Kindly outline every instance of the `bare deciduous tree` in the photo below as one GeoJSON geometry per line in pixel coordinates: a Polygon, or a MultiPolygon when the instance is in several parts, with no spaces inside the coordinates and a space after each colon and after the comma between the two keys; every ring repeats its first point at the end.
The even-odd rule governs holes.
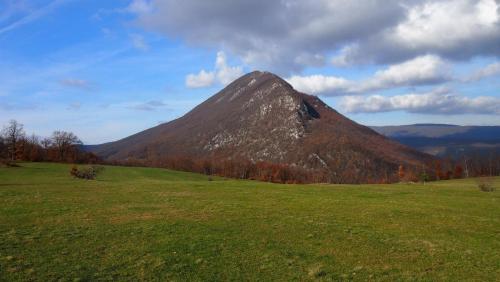
{"type": "Polygon", "coordinates": [[[15,120],[10,120],[7,126],[6,125],[2,131],[2,135],[5,141],[10,159],[15,161],[16,155],[16,146],[20,139],[24,137],[25,133],[24,135],[23,125],[18,122],[15,120]]]}
{"type": "Polygon", "coordinates": [[[43,149],[49,149],[52,145],[52,140],[49,138],[44,138],[40,141],[40,145],[41,145],[43,149]]]}
{"type": "Polygon", "coordinates": [[[0,135],[0,159],[4,157],[7,153],[7,148],[6,143],[3,137],[3,136],[0,135]]]}
{"type": "Polygon", "coordinates": [[[71,132],[61,131],[54,131],[52,135],[52,143],[56,148],[58,150],[59,156],[60,161],[64,161],[66,157],[68,152],[76,146],[81,145],[82,143],[76,135],[71,132]]]}

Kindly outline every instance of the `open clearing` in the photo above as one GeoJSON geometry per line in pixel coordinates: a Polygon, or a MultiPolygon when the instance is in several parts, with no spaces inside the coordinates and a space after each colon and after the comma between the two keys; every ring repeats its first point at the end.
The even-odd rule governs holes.
{"type": "Polygon", "coordinates": [[[209,182],[207,176],[152,168],[108,167],[93,181],[74,179],[69,175],[70,164],[24,163],[18,168],[0,168],[0,280],[61,280],[65,281],[108,280],[261,280],[449,280],[499,281],[500,274],[500,178],[495,179],[497,190],[493,192],[480,192],[472,180],[453,180],[420,185],[284,185],[216,178],[209,182]]]}

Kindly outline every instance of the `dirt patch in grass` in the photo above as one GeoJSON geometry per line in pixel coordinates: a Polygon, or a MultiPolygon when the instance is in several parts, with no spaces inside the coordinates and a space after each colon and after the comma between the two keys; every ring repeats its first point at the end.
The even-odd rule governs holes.
{"type": "Polygon", "coordinates": [[[307,270],[308,276],[312,278],[316,278],[316,279],[324,276],[327,274],[325,270],[323,269],[323,265],[321,264],[315,264],[317,265],[310,266],[307,270]]]}

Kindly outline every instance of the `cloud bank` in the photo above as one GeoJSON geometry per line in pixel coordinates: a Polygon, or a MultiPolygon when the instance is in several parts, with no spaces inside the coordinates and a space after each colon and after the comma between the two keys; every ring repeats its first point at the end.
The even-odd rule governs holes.
{"type": "Polygon", "coordinates": [[[500,4],[494,0],[428,0],[424,1],[404,0],[375,0],[371,1],[355,0],[284,0],[278,1],[256,0],[252,1],[234,0],[207,1],[187,0],[181,2],[173,0],[135,0],[128,8],[136,15],[138,24],[148,30],[162,33],[171,38],[181,39],[193,45],[227,51],[241,58],[243,62],[255,68],[261,68],[284,74],[297,73],[309,66],[320,66],[330,62],[342,65],[365,63],[398,63],[429,54],[452,60],[465,60],[478,56],[500,56],[500,4]]]}
{"type": "Polygon", "coordinates": [[[466,97],[451,90],[441,90],[392,96],[371,95],[365,98],[361,95],[398,88],[415,88],[433,85],[471,83],[500,73],[499,65],[494,60],[500,56],[500,0],[375,0],[371,1],[355,0],[285,0],[275,1],[257,0],[253,1],[235,0],[206,1],[188,0],[180,2],[173,0],[133,0],[128,9],[135,15],[136,23],[146,30],[160,33],[193,46],[225,51],[218,53],[214,70],[203,70],[186,76],[186,86],[190,88],[208,87],[217,84],[225,85],[243,73],[241,67],[229,67],[226,62],[225,53],[240,59],[245,66],[272,71],[286,77],[288,82],[298,90],[309,94],[331,96],[344,96],[341,106],[352,112],[404,111],[413,113],[452,114],[468,113],[497,115],[499,106],[497,96],[466,97]],[[378,67],[371,76],[353,80],[344,75],[300,75],[304,70],[311,67],[335,66],[339,70],[344,67],[360,66],[365,64],[378,67]],[[494,59],[489,65],[464,77],[456,77],[452,72],[455,62],[467,62],[475,58],[494,59]]]}
{"type": "Polygon", "coordinates": [[[372,95],[367,97],[353,96],[344,97],[341,102],[341,107],[345,112],[352,113],[371,113],[380,112],[403,111],[411,113],[437,114],[446,115],[475,114],[496,115],[500,115],[500,98],[487,96],[480,96],[472,98],[467,97],[451,92],[447,89],[439,89],[426,93],[397,95],[389,97],[378,95],[372,95]]]}
{"type": "Polygon", "coordinates": [[[359,81],[348,80],[341,77],[317,75],[305,76],[292,76],[287,81],[298,90],[307,93],[317,95],[323,95],[338,96],[350,94],[361,94],[372,91],[398,87],[409,86],[429,85],[441,83],[452,79],[447,63],[438,57],[433,55],[425,55],[402,63],[393,65],[381,70],[377,71],[372,77],[359,81]]]}

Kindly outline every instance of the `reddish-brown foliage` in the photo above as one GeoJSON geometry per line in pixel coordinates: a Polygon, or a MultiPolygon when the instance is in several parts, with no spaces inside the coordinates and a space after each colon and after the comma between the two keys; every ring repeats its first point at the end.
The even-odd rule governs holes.
{"type": "Polygon", "coordinates": [[[456,165],[454,170],[453,177],[453,178],[458,179],[463,177],[463,169],[461,165],[456,165]]]}
{"type": "Polygon", "coordinates": [[[405,175],[405,170],[403,165],[400,165],[398,169],[398,176],[401,181],[404,179],[405,175]]]}

